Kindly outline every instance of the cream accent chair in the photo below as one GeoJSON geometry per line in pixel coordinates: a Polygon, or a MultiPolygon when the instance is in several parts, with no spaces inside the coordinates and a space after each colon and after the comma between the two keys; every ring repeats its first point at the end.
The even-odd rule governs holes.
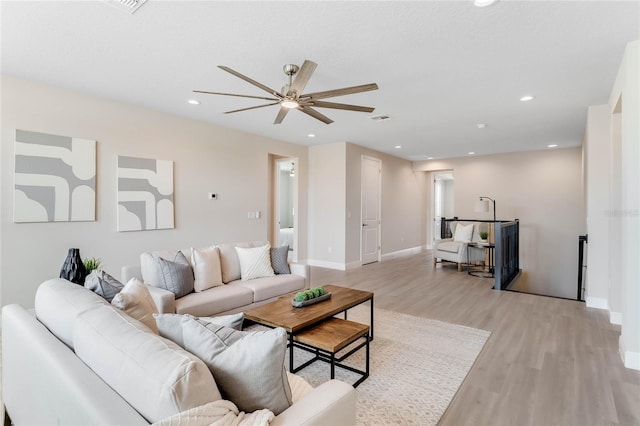
{"type": "Polygon", "coordinates": [[[467,259],[467,247],[469,242],[476,242],[480,240],[479,232],[488,228],[485,223],[473,222],[461,222],[453,221],[450,226],[452,235],[456,236],[456,229],[459,224],[466,225],[473,224],[473,229],[472,236],[470,241],[456,241],[455,238],[448,238],[434,241],[432,253],[433,253],[434,268],[436,267],[438,260],[457,263],[458,271],[462,271],[463,264],[475,262],[485,262],[485,250],[477,247],[470,247],[468,251],[469,257],[467,259]]]}

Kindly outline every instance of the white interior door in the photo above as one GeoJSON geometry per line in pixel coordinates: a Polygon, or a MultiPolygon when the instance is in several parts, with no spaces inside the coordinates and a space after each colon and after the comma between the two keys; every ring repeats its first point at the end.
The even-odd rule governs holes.
{"type": "Polygon", "coordinates": [[[362,236],[361,240],[362,260],[362,264],[366,264],[379,261],[380,257],[381,200],[381,162],[379,159],[363,156],[361,162],[362,198],[361,204],[362,218],[362,236]]]}

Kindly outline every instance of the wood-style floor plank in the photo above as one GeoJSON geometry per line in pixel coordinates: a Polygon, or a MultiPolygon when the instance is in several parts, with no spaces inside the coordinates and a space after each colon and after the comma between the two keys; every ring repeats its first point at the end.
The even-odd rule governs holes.
{"type": "Polygon", "coordinates": [[[491,331],[492,335],[440,422],[444,425],[640,425],[640,372],[624,368],[618,350],[619,326],[610,324],[606,311],[588,308],[581,302],[510,292],[500,292],[492,289],[492,280],[469,276],[466,272],[457,272],[455,265],[439,265],[434,270],[431,254],[427,252],[395,258],[348,271],[339,271],[313,267],[311,274],[312,285],[334,284],[375,292],[375,307],[491,331]]]}

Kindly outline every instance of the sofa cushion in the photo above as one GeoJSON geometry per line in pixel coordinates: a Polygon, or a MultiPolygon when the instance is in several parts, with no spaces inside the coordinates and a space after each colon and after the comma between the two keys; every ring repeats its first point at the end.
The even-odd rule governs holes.
{"type": "Polygon", "coordinates": [[[268,243],[255,241],[253,242],[247,242],[218,245],[222,272],[222,279],[224,283],[228,283],[237,280],[241,278],[241,272],[239,260],[235,247],[247,248],[261,246],[262,246],[268,243]]]}
{"type": "Polygon", "coordinates": [[[169,250],[145,252],[140,255],[140,263],[142,279],[145,283],[155,286],[159,286],[160,281],[159,271],[157,265],[157,258],[161,257],[165,259],[174,259],[178,252],[181,251],[185,256],[191,265],[191,248],[187,249],[179,250],[169,250]]]}
{"type": "Polygon", "coordinates": [[[274,271],[276,275],[283,274],[289,274],[291,273],[288,262],[289,245],[284,246],[271,248],[271,263],[274,271]]]}
{"type": "Polygon", "coordinates": [[[176,313],[181,314],[187,313],[199,317],[209,316],[253,303],[253,292],[249,289],[244,287],[223,285],[223,286],[214,287],[203,292],[197,293],[192,293],[175,301],[176,313]]]}
{"type": "Polygon", "coordinates": [[[241,279],[246,281],[247,280],[264,277],[274,276],[275,274],[271,265],[270,246],[271,245],[267,244],[262,246],[250,248],[235,247],[238,255],[241,271],[241,279]]]}
{"type": "Polygon", "coordinates": [[[158,313],[157,308],[145,284],[133,277],[116,296],[112,299],[112,305],[122,310],[132,317],[146,325],[154,333],[158,334],[158,329],[153,315],[158,313]]]}
{"type": "Polygon", "coordinates": [[[56,278],[43,282],[38,288],[35,297],[35,311],[37,319],[49,329],[54,335],[68,346],[73,349],[73,328],[75,319],[78,314],[89,308],[109,304],[105,299],[83,287],[63,279],[56,278]]]}
{"type": "Polygon", "coordinates": [[[241,287],[249,289],[253,292],[253,302],[258,302],[282,295],[288,293],[301,290],[305,287],[305,280],[303,277],[293,274],[287,275],[280,275],[269,277],[260,278],[248,281],[238,280],[228,284],[227,287],[241,287]]]}
{"type": "Polygon", "coordinates": [[[200,359],[168,340],[149,332],[146,326],[111,306],[105,305],[81,313],[75,322],[73,341],[76,353],[88,366],[143,416],[150,422],[154,422],[188,409],[222,398],[208,368],[200,359]]]}
{"type": "Polygon", "coordinates": [[[94,270],[85,278],[84,287],[92,291],[102,297],[109,302],[111,302],[114,296],[121,291],[124,286],[122,283],[107,273],[101,270],[94,270]]]}
{"type": "Polygon", "coordinates": [[[458,253],[461,245],[462,244],[461,242],[451,241],[445,241],[447,242],[442,242],[437,244],[437,250],[442,251],[444,251],[454,253],[458,253]]]}
{"type": "Polygon", "coordinates": [[[194,289],[197,293],[203,291],[215,286],[223,285],[219,251],[218,247],[213,246],[211,247],[198,249],[193,247],[191,255],[191,262],[193,266],[194,278],[194,289]]]}
{"type": "Polygon", "coordinates": [[[287,332],[281,328],[258,332],[243,332],[200,320],[183,321],[183,333],[185,348],[203,360],[211,370],[224,398],[234,402],[240,410],[251,412],[265,408],[277,415],[292,405],[291,392],[284,365],[287,343],[287,332]]]}
{"type": "MultiPolygon", "coordinates": [[[[183,331],[183,322],[198,319],[190,314],[155,314],[154,316],[161,336],[170,340],[184,348],[183,331]]],[[[212,317],[199,317],[202,321],[210,322],[240,331],[242,330],[244,318],[244,313],[241,312],[236,314],[212,317]]]]}
{"type": "Polygon", "coordinates": [[[158,286],[174,293],[177,299],[191,293],[194,289],[194,273],[190,263],[182,252],[178,252],[175,257],[171,260],[160,257],[156,260],[159,271],[160,282],[158,286]]]}

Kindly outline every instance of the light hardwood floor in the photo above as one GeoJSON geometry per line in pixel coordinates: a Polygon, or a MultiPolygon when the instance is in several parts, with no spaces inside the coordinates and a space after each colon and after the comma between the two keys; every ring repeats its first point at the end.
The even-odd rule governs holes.
{"type": "Polygon", "coordinates": [[[492,280],[469,276],[466,272],[457,272],[455,265],[438,266],[434,270],[431,254],[427,252],[402,257],[368,265],[346,272],[313,267],[311,274],[312,285],[336,284],[375,292],[375,307],[491,331],[491,336],[463,384],[441,420],[442,425],[640,425],[640,372],[624,368],[618,351],[619,326],[609,324],[607,311],[588,308],[581,302],[510,292],[492,291],[492,280]]]}

